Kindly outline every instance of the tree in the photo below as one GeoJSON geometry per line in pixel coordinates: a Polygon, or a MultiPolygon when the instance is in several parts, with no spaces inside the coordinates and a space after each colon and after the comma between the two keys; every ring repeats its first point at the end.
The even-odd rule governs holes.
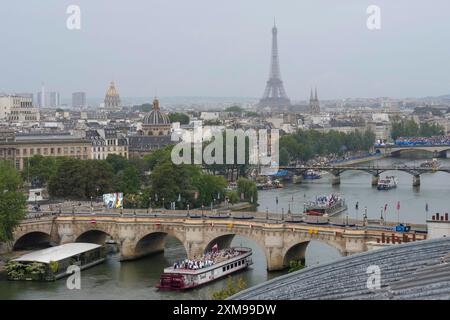
{"type": "Polygon", "coordinates": [[[175,122],[179,122],[182,126],[183,125],[189,124],[190,119],[188,115],[184,113],[180,113],[176,112],[177,113],[169,113],[169,119],[171,123],[175,122]]]}
{"type": "Polygon", "coordinates": [[[26,212],[26,197],[20,190],[22,184],[22,180],[17,170],[8,162],[0,161],[0,242],[13,241],[13,233],[15,228],[25,216],[26,212]]]}
{"type": "Polygon", "coordinates": [[[304,266],[300,261],[294,260],[290,260],[289,263],[289,269],[288,271],[289,273],[297,271],[302,269],[305,268],[305,264],[304,266]]]}
{"type": "Polygon", "coordinates": [[[252,181],[248,179],[240,177],[237,181],[237,192],[240,197],[243,193],[244,199],[244,200],[249,202],[253,204],[257,204],[257,201],[258,197],[256,184],[252,181]]]}
{"type": "Polygon", "coordinates": [[[139,189],[140,189],[141,181],[138,169],[135,166],[129,165],[126,169],[121,171],[116,175],[114,184],[116,192],[122,192],[126,194],[134,194],[138,193],[139,189]]]}
{"type": "Polygon", "coordinates": [[[153,105],[149,103],[145,103],[143,104],[139,106],[138,105],[138,109],[142,112],[150,112],[152,110],[153,106],[153,105]]]}
{"type": "Polygon", "coordinates": [[[170,145],[166,147],[161,149],[158,149],[153,152],[149,154],[145,155],[143,159],[148,163],[149,170],[153,170],[156,164],[161,163],[167,162],[171,161],[171,153],[173,146],[174,145],[170,145]]]}
{"type": "Polygon", "coordinates": [[[237,106],[232,106],[227,108],[226,107],[225,112],[229,112],[238,114],[242,114],[243,110],[241,107],[237,106]]]}
{"type": "Polygon", "coordinates": [[[219,194],[221,199],[223,199],[224,191],[228,184],[225,178],[221,176],[217,176],[205,174],[193,176],[193,185],[197,190],[199,192],[199,196],[196,202],[199,205],[203,204],[207,206],[211,203],[218,201],[219,194]]]}
{"type": "Polygon", "coordinates": [[[114,172],[114,173],[118,173],[120,171],[125,169],[129,164],[128,160],[124,157],[119,155],[109,154],[106,159],[106,162],[108,162],[112,168],[114,172]]]}
{"type": "Polygon", "coordinates": [[[214,292],[212,296],[212,300],[224,300],[241,291],[245,289],[246,289],[247,285],[245,281],[244,281],[242,277],[239,277],[235,284],[231,276],[229,276],[227,280],[227,284],[225,288],[221,290],[214,292]]]}
{"type": "Polygon", "coordinates": [[[71,158],[65,158],[59,161],[55,172],[51,177],[48,183],[48,190],[50,195],[57,198],[78,199],[84,199],[112,191],[113,169],[109,163],[103,160],[83,160],[71,158]]]}
{"type": "Polygon", "coordinates": [[[51,157],[45,157],[42,155],[35,155],[27,160],[25,163],[24,169],[22,174],[24,178],[37,185],[45,185],[51,177],[56,171],[57,165],[59,158],[51,157]]]}

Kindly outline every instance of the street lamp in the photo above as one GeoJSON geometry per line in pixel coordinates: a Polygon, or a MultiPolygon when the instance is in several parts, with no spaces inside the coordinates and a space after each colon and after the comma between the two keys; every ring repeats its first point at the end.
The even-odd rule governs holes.
{"type": "Polygon", "coordinates": [[[99,191],[100,189],[97,185],[96,190],[96,198],[97,196],[96,202],[98,202],[99,195],[99,191]]]}
{"type": "Polygon", "coordinates": [[[191,205],[187,204],[187,216],[190,217],[190,215],[189,210],[190,206],[191,205]]]}
{"type": "Polygon", "coordinates": [[[202,211],[202,219],[204,216],[204,204],[201,205],[202,211]]]}
{"type": "Polygon", "coordinates": [[[165,203],[164,202],[165,198],[163,196],[162,201],[162,209],[165,209],[165,205],[164,207],[165,203]]]}
{"type": "Polygon", "coordinates": [[[148,208],[150,212],[152,211],[151,206],[152,197],[150,195],[149,200],[149,208],[148,208]]]}

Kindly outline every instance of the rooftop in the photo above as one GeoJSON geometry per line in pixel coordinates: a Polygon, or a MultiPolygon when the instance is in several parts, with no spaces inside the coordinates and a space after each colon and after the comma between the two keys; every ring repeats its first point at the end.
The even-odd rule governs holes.
{"type": "Polygon", "coordinates": [[[450,299],[450,237],[446,237],[438,239],[426,240],[396,245],[367,252],[344,257],[336,261],[303,269],[274,279],[248,289],[235,295],[230,299],[243,300],[283,300],[318,299],[346,300],[351,299],[361,300],[365,299],[370,300],[442,299],[450,299]],[[376,266],[380,268],[380,275],[381,287],[377,289],[370,289],[366,286],[369,280],[368,266],[376,266]]]}
{"type": "Polygon", "coordinates": [[[37,262],[48,263],[52,261],[59,261],[81,253],[95,249],[102,246],[96,244],[86,243],[69,243],[49,248],[32,252],[33,253],[26,254],[20,257],[12,260],[14,261],[23,262],[30,262],[35,261],[37,262]]]}

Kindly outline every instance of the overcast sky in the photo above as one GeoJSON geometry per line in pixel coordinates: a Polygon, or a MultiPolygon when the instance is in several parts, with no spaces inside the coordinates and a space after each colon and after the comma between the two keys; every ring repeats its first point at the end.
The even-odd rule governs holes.
{"type": "Polygon", "coordinates": [[[37,92],[43,80],[47,89],[60,91],[63,97],[68,97],[74,91],[86,91],[89,97],[103,97],[110,80],[114,79],[122,96],[152,96],[156,91],[159,96],[261,97],[269,72],[271,33],[274,16],[277,22],[281,72],[287,94],[292,99],[304,99],[308,97],[310,88],[317,85],[321,99],[355,97],[415,97],[450,93],[450,0],[421,1],[403,0],[316,0],[312,1],[290,0],[129,0],[125,1],[103,0],[16,0],[2,1],[0,13],[0,91],[15,92],[37,92]],[[367,7],[376,3],[381,9],[381,30],[371,31],[366,27],[367,7]],[[66,9],[72,3],[81,7],[81,30],[68,30],[66,9]]]}

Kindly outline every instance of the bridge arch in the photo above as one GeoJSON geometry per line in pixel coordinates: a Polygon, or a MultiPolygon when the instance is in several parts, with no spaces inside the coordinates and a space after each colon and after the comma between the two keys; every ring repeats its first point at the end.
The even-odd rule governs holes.
{"type": "Polygon", "coordinates": [[[45,232],[39,231],[33,231],[26,233],[19,237],[15,242],[13,246],[13,250],[22,250],[39,249],[48,247],[52,246],[52,242],[51,235],[45,232]]]}
{"type": "Polygon", "coordinates": [[[282,253],[283,261],[283,267],[288,267],[291,260],[301,261],[303,265],[308,263],[306,257],[308,254],[308,250],[311,246],[316,247],[318,246],[323,247],[329,247],[335,249],[338,255],[343,256],[347,255],[347,254],[344,242],[337,239],[330,238],[326,236],[321,236],[308,239],[303,238],[299,239],[293,239],[286,244],[282,253]]]}
{"type": "Polygon", "coordinates": [[[202,253],[210,250],[216,244],[218,244],[219,249],[225,248],[229,248],[233,240],[237,237],[241,237],[247,240],[252,244],[248,245],[256,250],[257,250],[264,255],[264,260],[268,269],[270,265],[270,253],[267,247],[264,242],[264,237],[260,237],[258,230],[253,233],[252,234],[251,230],[243,230],[240,228],[236,230],[232,230],[224,229],[220,228],[219,230],[210,229],[205,231],[205,244],[202,249],[202,253]]]}
{"type": "Polygon", "coordinates": [[[305,256],[306,250],[309,244],[309,241],[304,241],[297,243],[286,249],[283,255],[283,266],[285,267],[289,266],[289,262],[292,260],[299,261],[303,264],[305,264],[305,256]]]}
{"type": "Polygon", "coordinates": [[[135,259],[149,255],[157,253],[164,252],[167,237],[169,236],[173,237],[178,240],[178,242],[182,244],[185,250],[187,257],[188,255],[188,249],[183,239],[176,234],[172,232],[162,231],[152,231],[142,235],[136,238],[137,240],[132,248],[132,252],[131,257],[127,257],[127,259],[135,259]]]}
{"type": "Polygon", "coordinates": [[[109,233],[102,230],[96,229],[92,229],[84,232],[79,235],[75,240],[75,242],[80,242],[97,244],[101,245],[105,244],[108,239],[112,238],[112,237],[109,233]]]}

